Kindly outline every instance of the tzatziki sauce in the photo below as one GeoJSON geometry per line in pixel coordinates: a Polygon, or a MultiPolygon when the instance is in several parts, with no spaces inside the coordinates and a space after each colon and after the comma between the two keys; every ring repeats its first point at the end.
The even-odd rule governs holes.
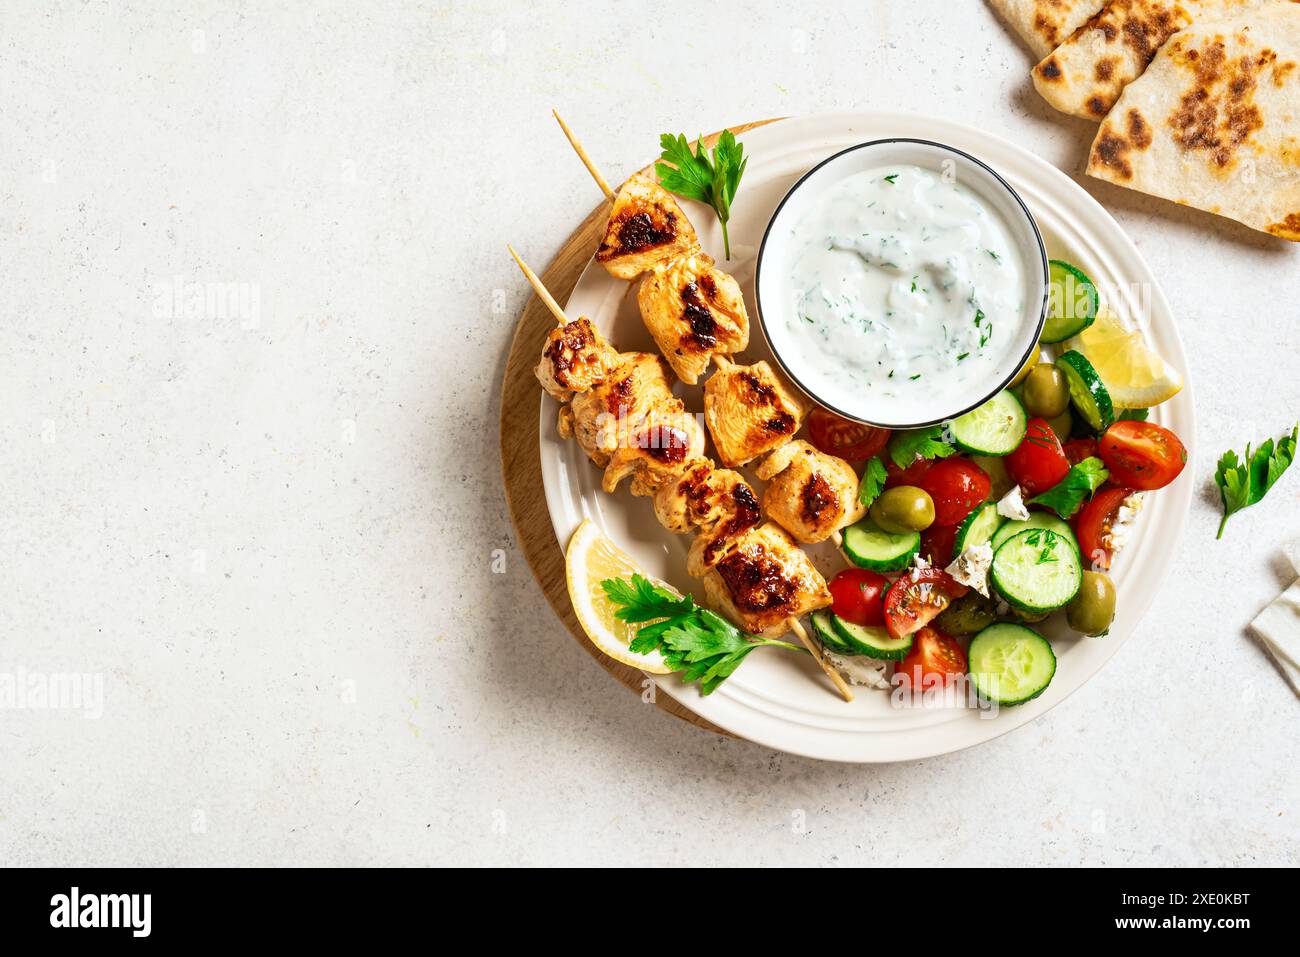
{"type": "Polygon", "coordinates": [[[774,342],[787,366],[804,387],[831,406],[844,410],[906,406],[912,398],[929,407],[942,393],[962,409],[961,396],[970,396],[966,408],[997,385],[996,377],[1019,360],[1011,351],[1025,349],[1023,324],[1029,321],[1024,262],[1001,215],[953,177],[913,165],[899,164],[853,173],[816,200],[796,223],[791,236],[786,299],[774,342]]]}

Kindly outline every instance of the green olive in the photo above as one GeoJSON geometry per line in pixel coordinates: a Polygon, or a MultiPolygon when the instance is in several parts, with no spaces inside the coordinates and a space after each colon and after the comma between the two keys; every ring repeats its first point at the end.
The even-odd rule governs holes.
{"type": "Polygon", "coordinates": [[[1071,438],[1074,425],[1073,417],[1068,407],[1067,410],[1055,417],[1048,420],[1049,425],[1058,438],[1063,444],[1071,438]]]}
{"type": "Polygon", "coordinates": [[[995,501],[1004,497],[1016,483],[1010,476],[1002,457],[990,456],[971,456],[972,461],[989,477],[991,485],[990,500],[995,501]]]}
{"type": "Polygon", "coordinates": [[[935,625],[939,630],[951,635],[971,635],[996,622],[995,602],[972,590],[960,598],[954,600],[935,620],[935,625]]]}
{"type": "Polygon", "coordinates": [[[927,492],[915,486],[898,486],[884,491],[870,507],[869,516],[882,530],[895,534],[926,530],[933,523],[935,515],[933,500],[927,492]]]}
{"type": "Polygon", "coordinates": [[[1041,352],[1039,345],[1035,342],[1032,351],[1027,360],[1011,382],[1009,387],[1015,387],[1022,383],[1031,372],[1038,366],[1041,352]]]}
{"type": "Polygon", "coordinates": [[[1070,395],[1067,382],[1064,375],[1053,363],[1040,363],[1031,370],[1024,381],[1023,402],[1025,409],[1031,416],[1052,419],[1060,415],[1069,408],[1070,395]]]}
{"type": "Polygon", "coordinates": [[[1071,628],[1085,635],[1098,636],[1107,632],[1115,616],[1116,592],[1113,582],[1104,572],[1084,571],[1079,592],[1067,607],[1067,621],[1071,628]]]}
{"type": "Polygon", "coordinates": [[[1039,623],[1045,620],[1050,616],[1050,612],[1033,613],[1013,608],[1012,613],[1014,619],[1022,623],[1031,624],[1039,623]]]}

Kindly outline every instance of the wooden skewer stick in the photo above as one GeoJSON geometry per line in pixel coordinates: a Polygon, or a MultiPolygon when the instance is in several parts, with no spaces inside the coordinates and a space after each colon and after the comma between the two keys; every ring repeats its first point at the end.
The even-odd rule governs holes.
{"type": "Polygon", "coordinates": [[[616,195],[614,191],[609,185],[591,159],[580,142],[562,117],[553,108],[553,114],[571,145],[586,168],[607,198],[612,201],[616,195]]]}
{"type": "Polygon", "coordinates": [[[516,251],[508,244],[508,250],[538,296],[551,312],[561,326],[567,325],[568,320],[563,310],[555,300],[540,279],[522,259],[516,251]]]}
{"type": "Polygon", "coordinates": [[[856,564],[850,559],[843,546],[843,536],[841,530],[836,530],[831,535],[830,540],[846,563],[851,567],[856,567],[856,564]]]}
{"type": "Polygon", "coordinates": [[[789,622],[790,629],[798,638],[834,685],[846,702],[854,700],[854,696],[848,685],[838,671],[825,657],[820,646],[807,632],[800,621],[792,618],[789,622]]]}

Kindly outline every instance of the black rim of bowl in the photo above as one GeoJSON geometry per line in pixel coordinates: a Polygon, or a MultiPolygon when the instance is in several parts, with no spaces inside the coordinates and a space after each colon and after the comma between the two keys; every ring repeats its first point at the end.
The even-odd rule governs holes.
{"type": "Polygon", "coordinates": [[[1032,213],[1017,191],[991,166],[972,154],[947,144],[921,138],[892,137],[869,141],[840,150],[813,166],[792,185],[776,208],[765,230],[757,255],[755,277],[755,300],[760,325],[770,351],[783,371],[807,397],[820,407],[852,422],[883,428],[902,430],[925,428],[951,421],[977,408],[1007,388],[1024,366],[1038,344],[1045,322],[1050,290],[1049,261],[1041,232],[1032,213]],[[969,406],[948,416],[918,423],[896,424],[869,421],[843,411],[828,403],[814,393],[794,374],[773,344],[766,324],[761,296],[761,280],[764,257],[771,232],[787,202],[820,169],[843,156],[867,148],[900,143],[929,146],[960,156],[985,170],[1017,203],[1029,224],[1037,244],[1043,271],[1044,290],[1033,339],[1010,375],[991,391],[969,406]]]}

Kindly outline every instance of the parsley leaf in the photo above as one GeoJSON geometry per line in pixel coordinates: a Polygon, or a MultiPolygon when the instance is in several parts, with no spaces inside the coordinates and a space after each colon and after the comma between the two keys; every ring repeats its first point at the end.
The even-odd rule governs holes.
{"type": "Polygon", "coordinates": [[[900,468],[905,468],[911,465],[918,459],[945,458],[955,453],[955,448],[944,439],[945,431],[944,426],[936,425],[925,429],[895,432],[888,443],[888,453],[894,464],[900,468]]]}
{"type": "Polygon", "coordinates": [[[661,185],[669,191],[685,198],[699,201],[712,206],[722,226],[726,259],[730,259],[728,224],[731,206],[747,163],[742,147],[730,131],[723,131],[711,155],[698,136],[696,151],[692,151],[684,135],[660,134],[661,161],[656,163],[656,171],[661,185]]]}
{"type": "Polygon", "coordinates": [[[1107,479],[1109,473],[1099,458],[1088,457],[1071,467],[1064,478],[1049,490],[1028,500],[1030,504],[1039,504],[1055,512],[1063,519],[1069,519],[1079,508],[1107,479]]]}
{"type": "Polygon", "coordinates": [[[1300,424],[1288,435],[1283,435],[1276,443],[1270,438],[1252,452],[1249,443],[1241,460],[1232,449],[1224,453],[1217,465],[1215,480],[1220,492],[1224,513],[1216,538],[1221,538],[1228,519],[1234,513],[1259,502],[1294,461],[1300,424]]]}
{"type": "Polygon", "coordinates": [[[878,456],[867,461],[860,483],[858,493],[858,500],[862,506],[869,507],[882,492],[887,478],[887,471],[885,465],[878,456]]]}
{"type": "Polygon", "coordinates": [[[644,623],[629,644],[629,651],[644,655],[658,650],[669,667],[687,683],[699,682],[701,695],[708,695],[730,676],[749,654],[757,648],[772,646],[802,652],[802,648],[787,642],[762,639],[745,634],[725,619],[710,610],[698,607],[691,596],[680,597],[665,587],[656,585],[637,573],[630,580],[613,578],[601,581],[601,586],[611,603],[617,606],[616,617],[624,622],[644,623]]]}
{"type": "Polygon", "coordinates": [[[612,603],[620,606],[616,613],[617,618],[625,622],[637,623],[689,613],[694,606],[691,597],[682,598],[666,588],[656,585],[639,574],[630,579],[609,579],[602,582],[602,587],[612,603]]]}

